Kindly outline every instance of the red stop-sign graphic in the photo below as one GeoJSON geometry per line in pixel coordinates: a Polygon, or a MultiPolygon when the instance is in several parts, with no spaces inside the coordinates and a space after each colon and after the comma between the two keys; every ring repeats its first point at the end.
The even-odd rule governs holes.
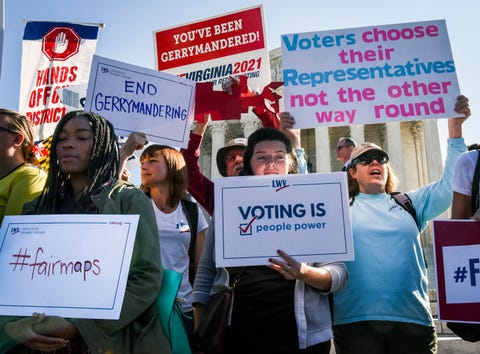
{"type": "Polygon", "coordinates": [[[55,27],[44,36],[42,42],[42,51],[52,62],[53,60],[64,61],[71,57],[79,52],[81,38],[78,35],[72,28],[64,27],[55,27]]]}

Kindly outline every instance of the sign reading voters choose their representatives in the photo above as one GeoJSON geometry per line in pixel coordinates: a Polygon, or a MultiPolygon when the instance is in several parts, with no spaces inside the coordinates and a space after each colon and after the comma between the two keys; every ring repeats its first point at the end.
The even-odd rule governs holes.
{"type": "Polygon", "coordinates": [[[219,178],[215,180],[215,258],[217,266],[246,266],[268,264],[268,258],[278,257],[277,250],[281,249],[301,262],[342,261],[353,260],[354,255],[348,205],[348,191],[346,185],[346,174],[341,172],[333,173],[318,173],[295,175],[243,176],[239,177],[219,178]]]}
{"type": "Polygon", "coordinates": [[[312,128],[322,126],[341,126],[355,124],[370,124],[424,119],[456,117],[454,110],[456,99],[460,92],[445,20],[430,21],[304,33],[287,34],[282,36],[282,57],[285,110],[291,112],[296,118],[296,128],[312,128]]]}

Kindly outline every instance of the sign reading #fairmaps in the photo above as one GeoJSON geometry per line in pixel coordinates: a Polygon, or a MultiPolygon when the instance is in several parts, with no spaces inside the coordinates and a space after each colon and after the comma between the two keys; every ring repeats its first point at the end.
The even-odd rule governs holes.
{"type": "Polygon", "coordinates": [[[31,316],[34,312],[70,318],[110,319],[114,320],[120,317],[134,245],[139,215],[98,215],[88,214],[77,215],[71,214],[55,215],[22,215],[5,217],[0,230],[0,281],[2,288],[0,295],[0,315],[31,316]]]}
{"type": "Polygon", "coordinates": [[[406,121],[423,119],[456,117],[454,110],[456,99],[460,92],[445,20],[430,21],[304,33],[287,34],[282,36],[282,51],[285,109],[294,114],[297,128],[307,128],[406,121]]]}
{"type": "Polygon", "coordinates": [[[113,124],[118,135],[128,136],[131,132],[141,132],[146,133],[148,141],[178,147],[187,148],[190,128],[193,121],[195,93],[195,82],[169,74],[105,58],[95,55],[93,58],[84,110],[101,114],[113,124]]]}
{"type": "Polygon", "coordinates": [[[277,250],[283,250],[300,262],[346,261],[354,259],[353,243],[349,213],[346,174],[342,172],[257,176],[245,176],[215,179],[215,258],[217,267],[266,265],[269,258],[278,257],[277,250]]]}

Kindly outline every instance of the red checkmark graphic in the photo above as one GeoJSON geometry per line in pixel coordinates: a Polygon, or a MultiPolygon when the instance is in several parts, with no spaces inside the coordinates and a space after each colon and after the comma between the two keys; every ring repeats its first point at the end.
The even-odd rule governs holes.
{"type": "Polygon", "coordinates": [[[259,215],[255,215],[246,226],[247,227],[243,228],[240,225],[239,227],[242,233],[246,233],[252,224],[256,219],[258,216],[259,215]]]}
{"type": "Polygon", "coordinates": [[[283,186],[275,190],[277,192],[281,190],[290,186],[291,185],[286,185],[284,186],[283,186]]]}

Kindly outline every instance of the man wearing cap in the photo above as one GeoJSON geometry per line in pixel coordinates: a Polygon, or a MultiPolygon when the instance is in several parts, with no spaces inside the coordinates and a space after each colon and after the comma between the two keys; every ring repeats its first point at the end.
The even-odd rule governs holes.
{"type": "MultiPolygon", "coordinates": [[[[186,162],[187,168],[189,185],[188,190],[194,199],[211,215],[213,215],[214,205],[214,185],[212,181],[202,174],[198,161],[202,139],[208,123],[197,123],[196,127],[191,131],[187,149],[180,149],[186,162]]],[[[247,139],[243,138],[237,138],[229,141],[225,146],[218,150],[216,157],[217,166],[220,174],[225,177],[234,176],[238,176],[243,167],[243,153],[247,144],[247,139]]],[[[307,173],[307,165],[304,150],[300,145],[300,130],[293,128],[295,121],[293,117],[287,112],[282,112],[279,116],[280,124],[278,128],[290,138],[298,160],[298,165],[300,173],[307,173]]],[[[266,125],[263,121],[261,122],[266,125]]]]}
{"type": "Polygon", "coordinates": [[[354,147],[356,146],[356,142],[352,139],[347,137],[341,137],[338,141],[336,148],[336,154],[337,160],[339,160],[343,165],[341,170],[346,172],[350,163],[350,156],[354,147]]]}
{"type": "Polygon", "coordinates": [[[335,353],[340,354],[362,353],[377,354],[410,353],[433,354],[437,352],[437,338],[429,300],[427,270],[422,254],[420,235],[429,221],[437,217],[449,207],[452,197],[453,173],[456,159],[466,148],[462,134],[462,124],[471,113],[465,96],[459,96],[454,110],[462,117],[448,119],[448,148],[444,171],[440,179],[407,193],[415,214],[415,218],[404,208],[397,203],[391,193],[395,192],[397,178],[389,162],[389,154],[378,145],[371,143],[363,143],[353,149],[348,173],[349,183],[351,228],[353,236],[355,261],[345,262],[350,277],[345,287],[334,294],[334,335],[335,353]]]}

